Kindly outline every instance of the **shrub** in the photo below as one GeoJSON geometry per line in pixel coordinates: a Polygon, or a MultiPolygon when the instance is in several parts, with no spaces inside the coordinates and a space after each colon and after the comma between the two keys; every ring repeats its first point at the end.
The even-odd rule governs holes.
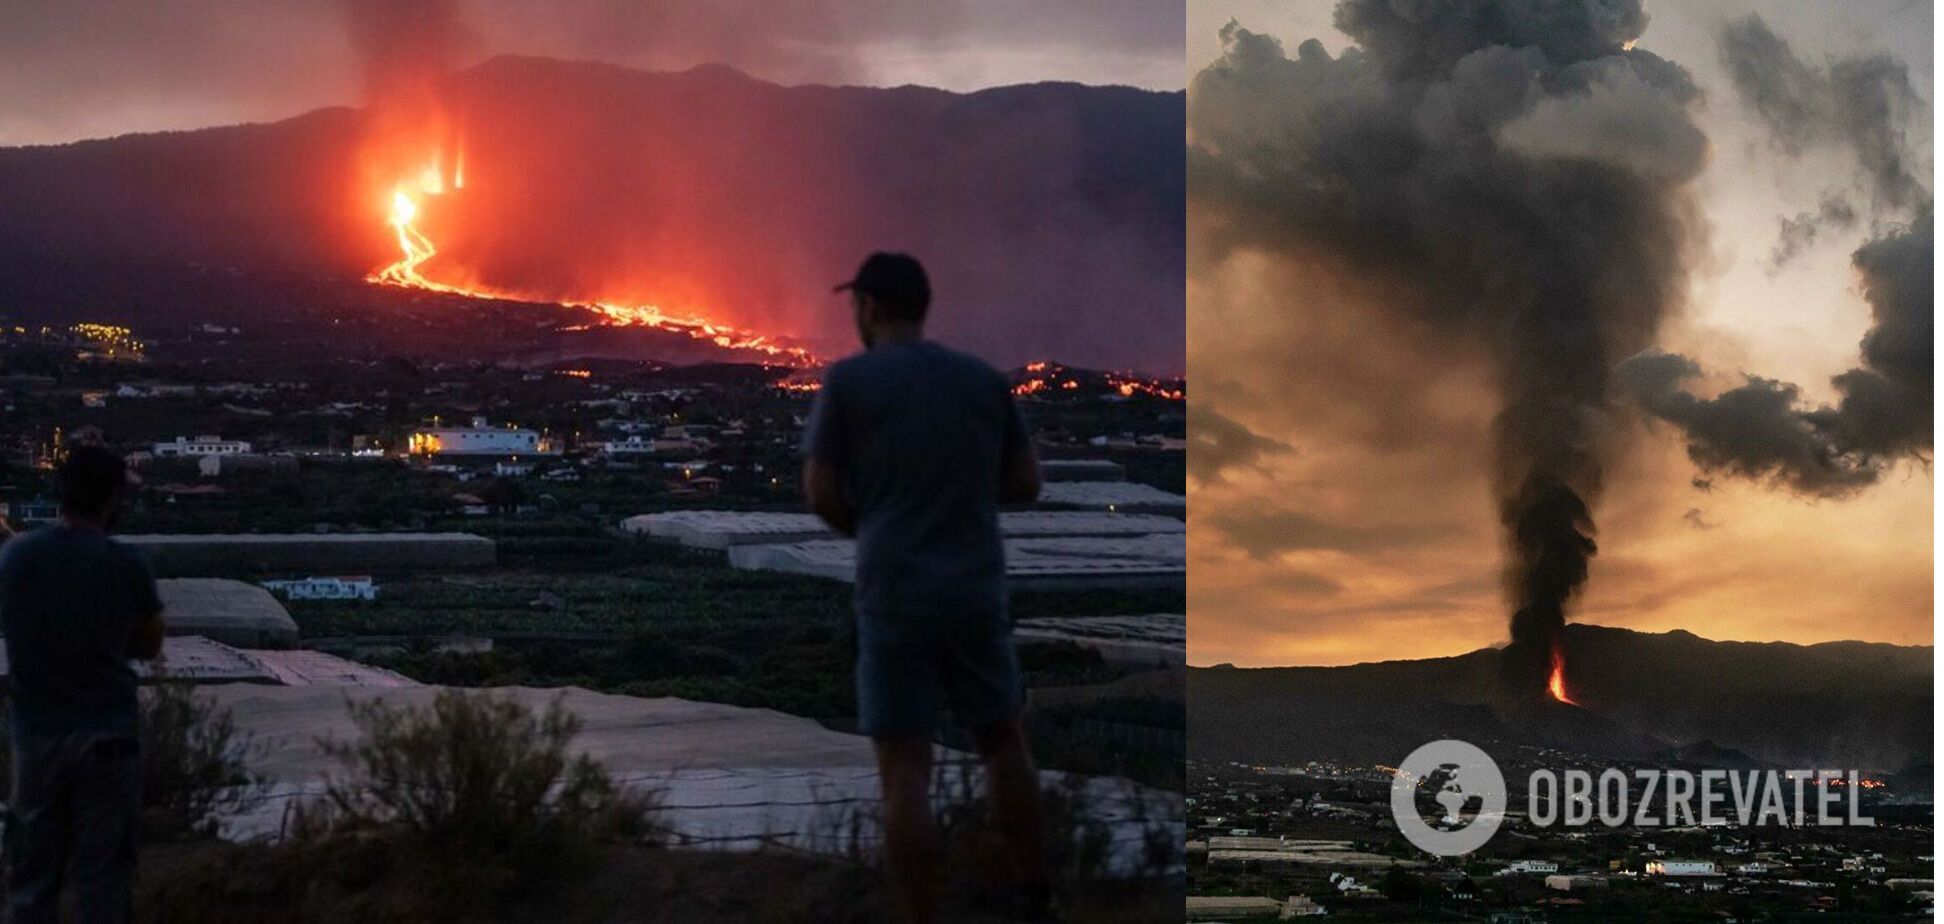
{"type": "Polygon", "coordinates": [[[251,735],[237,732],[229,709],[217,709],[209,699],[199,695],[189,682],[165,681],[144,690],[140,700],[141,757],[143,781],[143,836],[155,840],[211,836],[216,832],[218,815],[252,797],[262,787],[262,780],[248,765],[261,751],[251,735]]]}
{"type": "Polygon", "coordinates": [[[655,801],[652,795],[622,792],[599,764],[584,755],[569,755],[569,745],[581,722],[556,699],[540,714],[508,696],[445,690],[427,707],[393,707],[375,699],[346,704],[361,735],[356,741],[324,740],[320,745],[344,770],[328,779],[322,800],[299,813],[293,834],[303,839],[372,832],[395,832],[488,870],[517,870],[522,878],[555,866],[603,840],[651,841],[648,819],[655,801]]]}
{"type": "MultiPolygon", "coordinates": [[[[141,832],[144,840],[176,840],[212,836],[216,832],[219,815],[256,796],[264,782],[248,765],[260,752],[252,736],[236,731],[229,709],[218,709],[188,682],[166,680],[141,691],[139,705],[142,800],[141,832]]],[[[11,790],[12,772],[11,736],[0,719],[0,794],[11,790]]]]}

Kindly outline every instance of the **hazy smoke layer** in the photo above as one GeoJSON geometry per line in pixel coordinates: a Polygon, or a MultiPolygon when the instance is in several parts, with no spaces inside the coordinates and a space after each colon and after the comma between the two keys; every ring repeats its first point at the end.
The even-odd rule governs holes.
{"type": "Polygon", "coordinates": [[[1884,55],[1836,58],[1819,68],[1805,62],[1758,16],[1753,14],[1725,25],[1718,38],[1722,56],[1732,76],[1739,96],[1766,124],[1780,148],[1794,154],[1822,144],[1849,148],[1870,182],[1872,193],[1880,205],[1905,206],[1922,197],[1922,187],[1910,165],[1904,137],[1913,107],[1921,104],[1904,64],[1884,55]]]}
{"type": "Polygon", "coordinates": [[[1833,406],[1804,407],[1794,384],[1756,377],[1711,399],[1698,397],[1681,387],[1703,371],[1686,356],[1650,351],[1623,362],[1619,376],[1647,413],[1680,426],[1687,435],[1689,456],[1705,471],[1769,480],[1803,494],[1837,496],[1873,482],[1898,458],[1926,458],[1933,442],[1933,229],[1931,209],[1926,205],[1913,223],[1861,246],[1852,257],[1875,322],[1861,343],[1862,365],[1831,380],[1842,398],[1833,406]]]}
{"type": "Polygon", "coordinates": [[[349,41],[359,58],[369,100],[382,100],[396,95],[403,84],[428,93],[435,81],[454,66],[465,34],[455,0],[340,0],[349,41]]]}
{"type": "Polygon", "coordinates": [[[1503,0],[1342,0],[1335,22],[1358,45],[1334,59],[1313,39],[1288,57],[1275,39],[1231,25],[1224,32],[1225,56],[1191,81],[1189,169],[1196,205],[1213,217],[1216,246],[1268,251],[1366,282],[1407,321],[1438,325],[1483,346],[1493,365],[1500,398],[1494,468],[1509,552],[1506,586],[1516,608],[1510,664],[1520,689],[1538,690],[1569,599],[1584,580],[1594,547],[1592,514],[1613,436],[1611,368],[1652,343],[1662,318],[1684,289],[1691,248],[1689,183],[1704,165],[1708,143],[1689,115],[1697,91],[1681,67],[1629,46],[1647,24],[1638,0],[1548,4],[1503,0]]]}

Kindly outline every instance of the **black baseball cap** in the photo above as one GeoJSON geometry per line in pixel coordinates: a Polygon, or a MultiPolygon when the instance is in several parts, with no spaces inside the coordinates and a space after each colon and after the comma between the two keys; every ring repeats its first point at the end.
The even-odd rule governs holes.
{"type": "Polygon", "coordinates": [[[908,254],[888,252],[873,252],[862,264],[853,278],[834,287],[833,292],[852,290],[873,296],[885,302],[922,309],[929,304],[931,293],[928,277],[919,261],[908,254]]]}

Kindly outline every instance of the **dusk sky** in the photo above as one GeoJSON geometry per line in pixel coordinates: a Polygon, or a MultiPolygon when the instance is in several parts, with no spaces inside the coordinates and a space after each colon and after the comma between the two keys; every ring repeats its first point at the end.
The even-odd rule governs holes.
{"type": "MultiPolygon", "coordinates": [[[[922,4],[871,0],[431,0],[418,6],[449,7],[462,33],[451,42],[456,66],[507,53],[594,60],[659,71],[721,62],[774,82],[879,85],[918,84],[962,91],[1023,82],[1062,80],[1176,91],[1183,87],[1181,10],[1175,3],[1086,0],[1048,4],[1027,0],[941,0],[922,4]]],[[[116,0],[8,0],[0,42],[0,145],[43,144],[128,133],[280,119],[318,107],[361,103],[363,76],[347,23],[349,11],[383,5],[383,0],[186,0],[164,4],[116,0]]]]}
{"type": "MultiPolygon", "coordinates": [[[[1191,414],[1190,664],[1321,665],[1453,655],[1507,640],[1507,605],[1500,587],[1504,542],[1491,486],[1492,423],[1500,403],[1477,345],[1389,312],[1397,281],[1370,273],[1322,270],[1301,251],[1275,247],[1276,234],[1300,240],[1302,220],[1264,232],[1217,211],[1190,158],[1189,369],[1196,396],[1191,414]]],[[[1635,46],[1684,67],[1701,94],[1686,110],[1706,140],[1697,174],[1674,203],[1693,212],[1683,231],[1696,243],[1653,343],[1704,370],[1688,388],[1709,397],[1756,377],[1800,385],[1798,408],[1832,404],[1842,397],[1830,378],[1855,367],[1873,315],[1852,256],[1865,242],[1904,228],[1931,194],[1932,13],[1928,3],[1647,2],[1648,25],[1635,46]],[[1779,139],[1736,89],[1720,38],[1724,26],[1754,11],[1815,75],[1835,61],[1887,56],[1917,96],[1888,136],[1922,189],[1899,196],[1877,189],[1860,153],[1831,134],[1779,139]],[[1846,221],[1818,224],[1790,258],[1777,260],[1784,218],[1813,215],[1833,196],[1854,206],[1846,221]]],[[[1707,638],[1812,642],[1840,639],[1932,643],[1932,481],[1926,411],[1921,448],[1886,455],[1861,486],[1806,492],[1775,473],[1759,477],[1698,470],[1681,428],[1626,407],[1612,415],[1603,493],[1594,504],[1599,550],[1570,620],[1657,632],[1683,628],[1707,638]]],[[[1334,58],[1352,43],[1332,26],[1332,3],[1198,2],[1190,5],[1188,49],[1191,75],[1222,57],[1224,23],[1277,39],[1289,59],[1312,37],[1334,58]]],[[[1191,145],[1198,124],[1270,146],[1289,143],[1276,103],[1235,94],[1222,112],[1206,112],[1190,78],[1191,145]]],[[[1562,152],[1576,143],[1567,131],[1524,142],[1562,152]]],[[[1670,156],[1657,149],[1585,154],[1648,160],[1670,156]]],[[[1272,79],[1303,70],[1277,60],[1272,79]]]]}

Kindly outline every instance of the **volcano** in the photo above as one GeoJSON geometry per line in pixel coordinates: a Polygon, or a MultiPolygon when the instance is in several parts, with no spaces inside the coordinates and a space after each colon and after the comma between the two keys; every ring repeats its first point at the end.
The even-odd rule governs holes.
{"type": "Polygon", "coordinates": [[[1706,640],[1686,631],[1653,634],[1585,624],[1568,624],[1562,636],[1574,703],[1561,702],[1540,686],[1509,702],[1500,683],[1503,649],[1486,648],[1455,657],[1311,668],[1190,668],[1188,701],[1191,755],[1201,759],[1285,763],[1327,759],[1391,762],[1436,738],[1508,741],[1561,747],[1596,756],[1637,759],[1687,750],[1716,751],[1780,767],[1844,767],[1890,774],[1932,763],[1932,648],[1846,641],[1807,645],[1706,640]]]}
{"type": "MultiPolygon", "coordinates": [[[[1182,359],[1184,94],[1065,84],[1022,85],[961,94],[922,88],[778,86],[715,65],[669,74],[535,58],[499,57],[445,78],[437,93],[464,157],[444,195],[414,202],[413,226],[437,251],[414,269],[434,281],[484,289],[564,327],[603,322],[588,305],[643,306],[832,356],[851,345],[849,307],[828,292],[871,249],[908,250],[927,262],[938,294],[935,333],[1007,366],[1055,355],[1089,367],[1178,374],[1182,359]]],[[[0,315],[146,322],[144,305],[65,299],[53,269],[89,276],[149,273],[159,267],[361,280],[401,261],[395,190],[374,185],[362,160],[379,121],[368,110],[331,108],[275,122],[0,151],[0,315]]],[[[264,299],[257,311],[277,312],[283,299],[264,299]]]]}

